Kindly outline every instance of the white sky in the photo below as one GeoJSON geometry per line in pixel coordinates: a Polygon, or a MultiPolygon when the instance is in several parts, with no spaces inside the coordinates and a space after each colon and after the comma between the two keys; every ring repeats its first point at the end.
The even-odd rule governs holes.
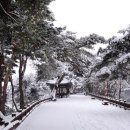
{"type": "Polygon", "coordinates": [[[54,13],[56,21],[55,24],[57,26],[67,26],[67,30],[71,31],[76,32],[79,37],[82,36],[86,36],[92,33],[96,33],[105,37],[106,38],[108,38],[114,35],[118,32],[118,30],[125,28],[130,24],[130,14],[129,16],[130,10],[130,0],[55,0],[55,1],[51,3],[50,8],[53,13],[54,13]]]}

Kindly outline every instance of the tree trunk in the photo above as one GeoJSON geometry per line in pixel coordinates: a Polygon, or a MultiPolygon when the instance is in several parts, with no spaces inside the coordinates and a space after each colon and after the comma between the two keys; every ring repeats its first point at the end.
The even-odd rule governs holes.
{"type": "Polygon", "coordinates": [[[107,81],[104,82],[104,83],[103,96],[107,96],[107,90],[108,92],[107,88],[107,84],[108,86],[107,81]]]}
{"type": "Polygon", "coordinates": [[[119,101],[121,97],[121,80],[120,78],[120,82],[119,91],[119,101]]]}
{"type": "Polygon", "coordinates": [[[56,83],[57,87],[58,87],[58,86],[62,81],[65,75],[65,73],[64,73],[61,75],[62,76],[57,79],[57,85],[56,83]]]}
{"type": "MultiPolygon", "coordinates": [[[[113,93],[113,98],[116,98],[116,94],[117,88],[117,83],[116,80],[114,85],[116,86],[115,88],[116,88],[113,93]]],[[[113,85],[113,87],[114,87],[114,86],[113,85]]]]}
{"type": "MultiPolygon", "coordinates": [[[[9,73],[8,73],[7,73],[4,78],[3,92],[3,100],[2,104],[3,102],[2,107],[3,114],[5,114],[5,106],[7,94],[6,92],[9,80],[9,73]]],[[[9,72],[9,70],[7,71],[9,72]]]]}
{"type": "Polygon", "coordinates": [[[20,108],[23,109],[24,109],[25,101],[24,103],[24,98],[23,85],[23,79],[26,68],[27,60],[27,56],[23,55],[25,54],[20,54],[19,56],[20,60],[19,71],[19,83],[20,97],[20,108]]]}
{"type": "Polygon", "coordinates": [[[14,105],[17,112],[19,112],[19,110],[15,101],[14,96],[14,87],[11,75],[10,78],[10,80],[12,88],[12,100],[14,105]]]}
{"type": "Polygon", "coordinates": [[[0,52],[0,111],[3,113],[4,112],[3,107],[3,93],[2,86],[3,74],[3,70],[2,65],[4,65],[4,58],[2,54],[0,52]]]}
{"type": "MultiPolygon", "coordinates": [[[[3,77],[3,73],[2,73],[1,77],[2,75],[3,85],[2,87],[2,80],[0,84],[1,84],[0,89],[1,99],[0,100],[1,104],[0,102],[1,106],[0,104],[0,110],[4,115],[5,113],[5,108],[6,98],[7,94],[6,93],[9,80],[9,76],[11,72],[13,66],[12,63],[8,65],[7,70],[7,71],[4,75],[3,77]]],[[[11,58],[13,61],[14,57],[14,54],[12,54],[11,58]]],[[[3,71],[3,68],[1,68],[2,70],[3,71]]]]}
{"type": "Polygon", "coordinates": [[[20,108],[23,109],[24,107],[24,100],[23,87],[23,82],[22,84],[23,78],[22,73],[19,73],[19,84],[20,98],[20,108]]]}
{"type": "MultiPolygon", "coordinates": [[[[10,64],[9,65],[7,69],[7,71],[4,76],[3,81],[4,79],[3,84],[3,105],[2,103],[3,109],[2,107],[3,110],[3,114],[5,114],[5,105],[6,101],[7,93],[6,93],[9,80],[9,78],[11,71],[13,67],[12,63],[10,64]]],[[[13,54],[12,53],[11,59],[14,60],[15,55],[13,54]]]]}

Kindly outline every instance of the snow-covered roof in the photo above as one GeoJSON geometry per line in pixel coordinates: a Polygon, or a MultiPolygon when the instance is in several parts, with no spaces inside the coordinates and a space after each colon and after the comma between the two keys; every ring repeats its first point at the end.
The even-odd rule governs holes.
{"type": "MultiPolygon", "coordinates": [[[[67,84],[72,82],[66,79],[63,79],[60,84],[67,84]]],[[[53,79],[55,80],[51,80],[47,81],[47,84],[56,84],[56,80],[58,79],[53,79]]]]}

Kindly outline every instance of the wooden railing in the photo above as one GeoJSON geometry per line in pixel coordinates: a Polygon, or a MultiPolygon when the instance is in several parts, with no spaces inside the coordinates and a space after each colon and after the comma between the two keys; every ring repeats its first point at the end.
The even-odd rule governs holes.
{"type": "Polygon", "coordinates": [[[109,102],[113,104],[114,105],[119,105],[117,106],[122,107],[126,109],[130,109],[130,104],[123,100],[118,100],[108,97],[94,94],[90,93],[89,95],[99,99],[102,100],[108,101],[109,102]]]}
{"type": "Polygon", "coordinates": [[[52,98],[48,98],[46,99],[40,100],[34,103],[24,110],[22,110],[22,112],[11,120],[10,123],[6,124],[8,125],[5,124],[6,127],[3,129],[10,130],[15,130],[21,123],[23,119],[24,119],[31,113],[35,106],[39,105],[41,102],[44,102],[52,100],[52,98]],[[11,125],[8,124],[12,123],[11,124],[11,125]]]}

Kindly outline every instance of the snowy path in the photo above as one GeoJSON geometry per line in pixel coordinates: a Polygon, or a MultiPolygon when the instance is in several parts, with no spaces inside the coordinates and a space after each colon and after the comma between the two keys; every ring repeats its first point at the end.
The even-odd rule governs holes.
{"type": "Polygon", "coordinates": [[[34,110],[30,116],[26,118],[24,122],[16,129],[19,130],[130,130],[130,110],[125,110],[121,108],[118,108],[114,106],[110,105],[106,106],[102,105],[102,102],[98,100],[92,100],[91,97],[82,95],[73,95],[68,98],[60,99],[59,100],[55,102],[49,102],[41,104],[39,107],[34,110]]]}

